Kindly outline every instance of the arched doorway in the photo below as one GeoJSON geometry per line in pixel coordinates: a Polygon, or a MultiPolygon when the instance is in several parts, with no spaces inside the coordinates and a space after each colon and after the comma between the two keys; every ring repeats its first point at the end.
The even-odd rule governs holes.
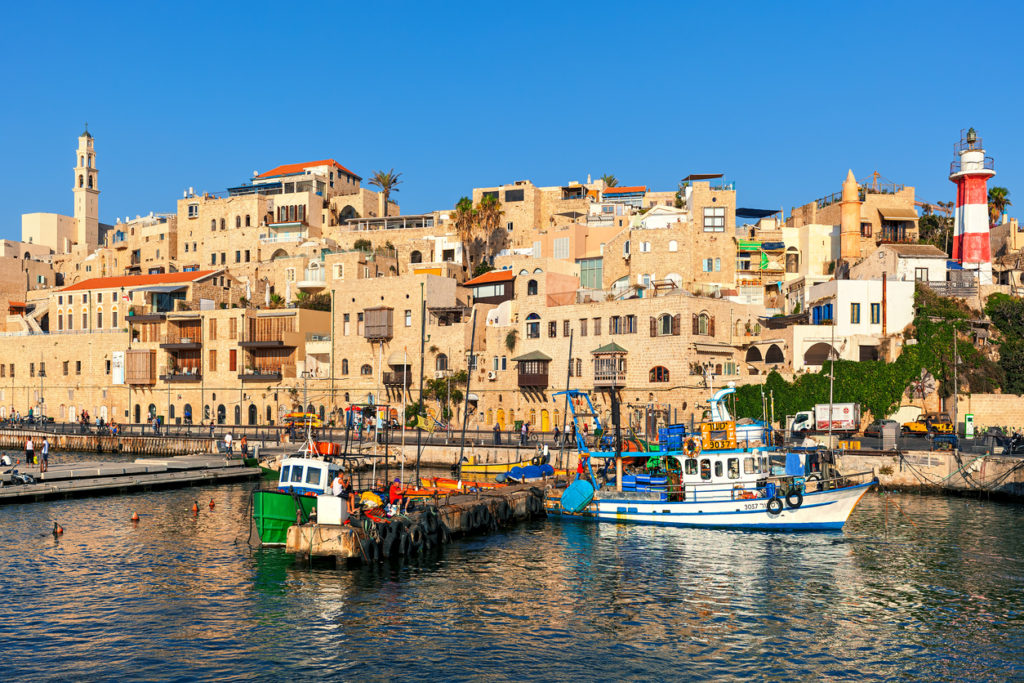
{"type": "MultiPolygon", "coordinates": [[[[141,405],[136,403],[134,410],[134,423],[141,423],[141,405]]],[[[72,406],[69,410],[69,421],[74,422],[74,409],[72,406]]]]}
{"type": "Polygon", "coordinates": [[[172,404],[170,404],[168,410],[168,420],[173,420],[175,417],[175,406],[172,404]]]}
{"type": "Polygon", "coordinates": [[[186,403],[183,408],[183,417],[187,424],[192,421],[192,408],[190,404],[186,403]]]}
{"type": "Polygon", "coordinates": [[[505,414],[504,409],[499,408],[496,412],[496,420],[498,425],[501,430],[505,430],[505,414]]]}
{"type": "Polygon", "coordinates": [[[819,342],[808,348],[804,355],[804,364],[810,366],[821,366],[831,358],[838,359],[838,355],[832,347],[828,344],[823,342],[819,342]]]}
{"type": "Polygon", "coordinates": [[[320,405],[318,413],[320,421],[325,421],[325,418],[326,410],[324,405],[320,405]]]}
{"type": "Polygon", "coordinates": [[[411,254],[410,259],[411,263],[417,264],[422,262],[422,255],[420,251],[414,250],[411,254]]]}
{"type": "Polygon", "coordinates": [[[241,405],[236,405],[234,408],[234,424],[238,425],[242,425],[241,418],[241,405]]]}
{"type": "MultiPolygon", "coordinates": [[[[69,406],[68,417],[68,421],[72,423],[76,422],[77,415],[77,411],[75,406],[69,406]]],[[[140,407],[136,405],[136,412],[138,413],[140,407]]],[[[138,422],[138,419],[135,420],[138,422]]]]}
{"type": "Polygon", "coordinates": [[[269,424],[273,424],[272,409],[270,405],[266,406],[266,422],[269,426],[269,424]]]}
{"type": "Polygon", "coordinates": [[[765,354],[765,362],[771,364],[781,364],[785,361],[783,352],[778,345],[772,344],[767,350],[765,354]]]}
{"type": "Polygon", "coordinates": [[[248,425],[256,425],[258,422],[258,409],[254,404],[250,404],[248,411],[248,425]]]}
{"type": "Polygon", "coordinates": [[[155,404],[150,403],[147,409],[147,419],[152,420],[156,415],[156,408],[155,404]]]}
{"type": "Polygon", "coordinates": [[[550,431],[551,427],[550,422],[550,415],[548,409],[541,409],[541,431],[546,432],[550,431]]]}
{"type": "Polygon", "coordinates": [[[217,405],[217,424],[222,425],[226,423],[226,408],[223,404],[217,405]]]}
{"type": "Polygon", "coordinates": [[[746,362],[760,362],[763,360],[762,355],[759,349],[756,346],[752,346],[747,350],[745,358],[746,362]]]}

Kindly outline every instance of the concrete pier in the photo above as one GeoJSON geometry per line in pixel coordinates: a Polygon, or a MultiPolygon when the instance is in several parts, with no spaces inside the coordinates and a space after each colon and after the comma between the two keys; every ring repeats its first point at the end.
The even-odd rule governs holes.
{"type": "Polygon", "coordinates": [[[338,560],[356,559],[371,563],[394,559],[415,557],[423,552],[447,543],[451,538],[476,533],[488,533],[500,527],[537,516],[544,516],[542,486],[524,484],[482,491],[477,493],[442,496],[437,499],[422,499],[418,511],[381,521],[364,518],[347,525],[309,523],[289,527],[285,551],[307,559],[311,557],[332,557],[338,560]]]}
{"type": "Polygon", "coordinates": [[[42,475],[37,465],[20,465],[13,467],[21,474],[28,474],[37,480],[34,484],[13,484],[12,474],[0,474],[0,503],[29,502],[58,498],[69,498],[216,483],[256,478],[260,477],[260,468],[245,467],[242,460],[211,456],[184,456],[180,457],[139,459],[132,463],[86,462],[54,464],[42,475]]]}
{"type": "Polygon", "coordinates": [[[841,472],[875,471],[882,489],[917,490],[926,492],[1016,500],[1024,499],[1024,458],[1006,455],[955,453],[951,451],[906,451],[895,453],[878,454],[862,451],[837,452],[836,463],[841,472]]]}

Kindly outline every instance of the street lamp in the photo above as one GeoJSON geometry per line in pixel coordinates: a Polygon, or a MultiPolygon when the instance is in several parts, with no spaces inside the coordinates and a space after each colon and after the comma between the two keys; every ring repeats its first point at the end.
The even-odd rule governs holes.
{"type": "Polygon", "coordinates": [[[39,372],[40,386],[38,403],[39,405],[39,416],[41,419],[44,415],[44,407],[45,403],[43,395],[43,380],[45,377],[45,369],[41,360],[39,372]]]}

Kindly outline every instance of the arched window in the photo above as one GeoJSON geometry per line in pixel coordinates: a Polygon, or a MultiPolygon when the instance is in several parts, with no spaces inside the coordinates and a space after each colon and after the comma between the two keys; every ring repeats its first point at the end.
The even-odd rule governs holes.
{"type": "Polygon", "coordinates": [[[79,188],[85,187],[84,186],[84,176],[80,174],[78,178],[78,184],[79,188]]]}
{"type": "Polygon", "coordinates": [[[784,356],[782,351],[778,345],[772,344],[765,353],[765,362],[771,364],[777,364],[784,363],[784,356]]]}
{"type": "Polygon", "coordinates": [[[448,358],[446,354],[442,353],[438,354],[435,360],[435,370],[440,371],[448,371],[448,358]]]}
{"type": "Polygon", "coordinates": [[[664,383],[669,382],[669,370],[663,366],[654,366],[649,373],[649,381],[653,383],[664,383]]]}
{"type": "Polygon", "coordinates": [[[216,230],[216,219],[211,219],[211,231],[216,230]]]}
{"type": "Polygon", "coordinates": [[[542,274],[543,272],[543,271],[540,267],[536,268],[533,271],[534,274],[542,274]]]}
{"type": "Polygon", "coordinates": [[[217,423],[222,425],[226,423],[226,408],[223,404],[219,404],[217,408],[217,423]]]}
{"type": "Polygon", "coordinates": [[[118,316],[118,306],[112,306],[111,313],[111,328],[117,329],[119,323],[118,316]]]}
{"type": "Polygon", "coordinates": [[[759,349],[755,346],[751,346],[747,351],[745,357],[746,362],[762,362],[762,355],[759,349]]]}
{"type": "Polygon", "coordinates": [[[528,270],[524,269],[522,269],[518,274],[522,276],[528,275],[529,274],[528,270]]]}
{"type": "Polygon", "coordinates": [[[220,221],[220,229],[223,230],[224,230],[226,226],[226,222],[224,218],[221,218],[220,221]]]}
{"type": "Polygon", "coordinates": [[[722,373],[722,364],[719,363],[715,365],[714,375],[721,375],[722,373]]]}
{"type": "Polygon", "coordinates": [[[538,284],[536,280],[530,279],[527,284],[527,295],[532,296],[538,294],[538,284]]]}
{"type": "Polygon", "coordinates": [[[256,425],[258,421],[258,410],[255,405],[251,404],[248,410],[248,421],[249,425],[256,425]]]}
{"type": "Polygon", "coordinates": [[[349,366],[348,359],[342,359],[341,368],[341,375],[347,375],[349,371],[349,366]]]}
{"type": "Polygon", "coordinates": [[[666,313],[661,315],[658,319],[658,336],[665,336],[672,335],[672,327],[673,319],[671,315],[666,313]]]}
{"type": "Polygon", "coordinates": [[[530,313],[526,319],[526,337],[532,339],[540,338],[540,316],[535,313],[530,313]]]}
{"type": "Polygon", "coordinates": [[[93,176],[90,174],[88,177],[88,186],[90,189],[93,188],[93,176]]]}
{"type": "Polygon", "coordinates": [[[245,227],[250,227],[251,225],[251,219],[250,215],[247,214],[245,217],[245,227]]]}
{"type": "Polygon", "coordinates": [[[363,364],[361,367],[360,372],[361,375],[366,376],[372,375],[372,369],[371,365],[367,364],[363,364]]]}
{"type": "Polygon", "coordinates": [[[713,335],[711,320],[711,317],[706,313],[702,313],[698,315],[695,315],[694,322],[694,328],[693,333],[699,335],[713,335]]]}
{"type": "Polygon", "coordinates": [[[623,244],[623,248],[622,252],[624,257],[630,257],[630,243],[627,239],[623,244]]]}
{"type": "Polygon", "coordinates": [[[675,240],[670,240],[668,243],[668,251],[671,252],[677,252],[678,250],[678,242],[675,240]]]}
{"type": "Polygon", "coordinates": [[[270,405],[266,406],[266,423],[271,425],[272,421],[272,410],[270,405]]]}
{"type": "Polygon", "coordinates": [[[239,425],[241,424],[241,406],[237,404],[234,408],[234,424],[239,425]]]}
{"type": "Polygon", "coordinates": [[[236,228],[240,228],[241,226],[241,217],[240,215],[236,215],[236,228]]]}
{"type": "Polygon", "coordinates": [[[645,252],[649,253],[651,250],[651,243],[648,241],[646,241],[642,243],[642,251],[645,252]]]}
{"type": "Polygon", "coordinates": [[[103,325],[103,312],[102,307],[97,307],[96,312],[96,329],[102,329],[103,325]]]}
{"type": "Polygon", "coordinates": [[[422,263],[422,254],[419,250],[415,250],[410,254],[410,259],[411,263],[422,263]]]}
{"type": "Polygon", "coordinates": [[[799,273],[799,266],[800,256],[798,251],[793,247],[791,247],[786,250],[785,257],[785,269],[787,273],[799,273]]]}
{"type": "Polygon", "coordinates": [[[84,166],[85,165],[84,156],[80,156],[80,160],[79,164],[80,166],[84,166]]]}

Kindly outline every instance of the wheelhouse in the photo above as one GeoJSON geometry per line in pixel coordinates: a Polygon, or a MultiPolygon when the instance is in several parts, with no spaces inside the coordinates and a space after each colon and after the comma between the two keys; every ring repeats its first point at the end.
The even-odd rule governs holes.
{"type": "Polygon", "coordinates": [[[278,484],[278,491],[289,493],[293,492],[300,495],[320,495],[330,493],[332,483],[340,470],[339,465],[312,458],[286,458],[282,464],[278,484]]]}

